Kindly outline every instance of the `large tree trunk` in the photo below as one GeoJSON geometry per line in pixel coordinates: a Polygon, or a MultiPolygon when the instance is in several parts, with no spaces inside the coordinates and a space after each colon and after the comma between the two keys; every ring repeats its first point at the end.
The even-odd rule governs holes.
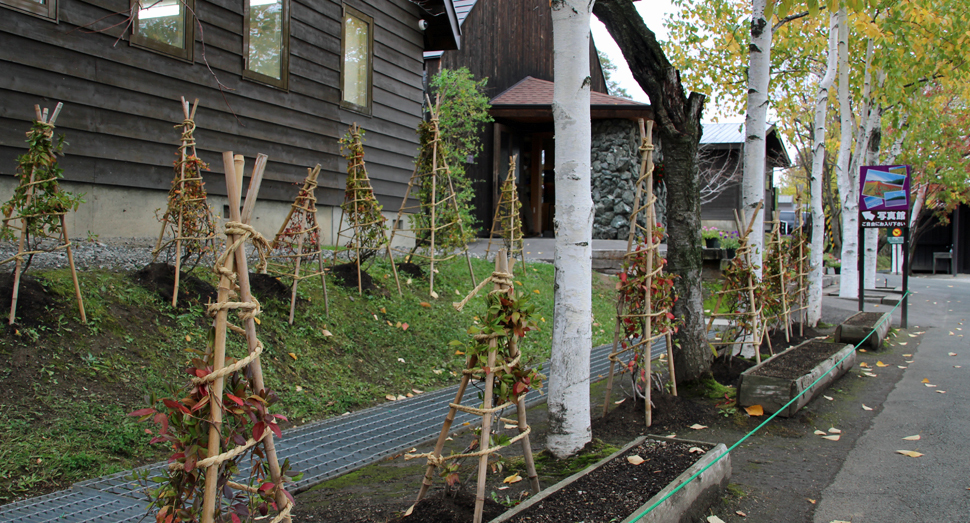
{"type": "Polygon", "coordinates": [[[756,262],[755,271],[760,279],[762,269],[761,256],[764,251],[764,230],[765,214],[771,207],[765,199],[766,138],[769,81],[770,77],[770,57],[772,36],[771,11],[766,9],[767,0],[753,0],[753,6],[750,27],[751,40],[749,48],[748,91],[745,126],[745,140],[743,164],[742,193],[742,207],[744,214],[744,223],[750,223],[753,211],[762,203],[762,209],[755,218],[754,225],[748,237],[749,244],[753,250],[756,262]]]}
{"type": "Polygon", "coordinates": [[[675,337],[678,347],[674,352],[677,379],[683,381],[694,380],[710,370],[712,356],[704,332],[701,286],[700,185],[696,154],[702,130],[700,119],[705,96],[698,93],[686,95],[678,72],[668,61],[655,36],[646,26],[631,0],[598,0],[593,7],[594,13],[605,26],[622,51],[635,79],[650,99],[663,149],[667,192],[667,270],[676,276],[675,287],[679,297],[674,307],[674,314],[684,322],[675,337]]]}
{"type": "Polygon", "coordinates": [[[551,5],[554,36],[554,100],[556,205],[555,308],[548,403],[549,411],[548,449],[558,458],[570,457],[591,441],[589,378],[591,339],[591,250],[593,211],[591,192],[591,160],[589,36],[591,0],[554,0],[551,5]]]}
{"type": "Polygon", "coordinates": [[[838,60],[838,14],[834,12],[830,14],[830,28],[827,65],[825,73],[819,84],[819,89],[816,97],[814,127],[814,144],[810,182],[812,225],[808,300],[807,323],[814,328],[821,318],[823,267],[823,261],[825,218],[822,200],[823,187],[822,182],[825,158],[825,127],[829,93],[835,79],[838,60]]]}

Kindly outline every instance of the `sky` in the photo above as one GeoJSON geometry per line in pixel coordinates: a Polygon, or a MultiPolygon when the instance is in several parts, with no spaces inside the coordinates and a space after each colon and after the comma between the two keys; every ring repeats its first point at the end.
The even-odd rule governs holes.
{"type": "MultiPolygon", "coordinates": [[[[612,78],[631,95],[634,100],[645,103],[649,103],[649,99],[634,79],[619,48],[613,40],[603,24],[594,15],[591,27],[594,41],[598,50],[603,51],[618,68],[612,78]]],[[[643,18],[648,28],[655,33],[660,41],[667,39],[668,34],[662,23],[665,15],[676,10],[669,0],[645,0],[635,3],[637,9],[643,18]]]]}

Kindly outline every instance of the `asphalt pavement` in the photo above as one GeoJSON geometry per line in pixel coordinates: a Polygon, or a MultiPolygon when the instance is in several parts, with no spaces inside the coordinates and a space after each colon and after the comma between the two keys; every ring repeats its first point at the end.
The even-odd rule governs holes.
{"type": "MultiPolygon", "coordinates": [[[[912,357],[895,389],[891,391],[869,428],[856,443],[832,483],[823,490],[814,515],[815,523],[848,522],[970,522],[970,415],[970,280],[970,275],[911,277],[908,323],[908,332],[919,336],[912,339],[912,357]],[[917,451],[923,455],[916,458],[898,454],[897,450],[917,451]],[[902,438],[920,435],[916,442],[902,438]]],[[[823,321],[833,322],[858,308],[858,301],[826,296],[823,321]]],[[[876,312],[889,310],[891,305],[867,303],[865,311],[876,312]]],[[[900,312],[899,308],[894,312],[893,327],[899,327],[900,312]]],[[[899,276],[888,276],[890,285],[899,285],[899,276]]]]}

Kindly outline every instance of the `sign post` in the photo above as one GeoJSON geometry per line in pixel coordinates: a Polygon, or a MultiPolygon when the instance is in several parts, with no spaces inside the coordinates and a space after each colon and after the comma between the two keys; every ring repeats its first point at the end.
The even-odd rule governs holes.
{"type": "Polygon", "coordinates": [[[890,228],[889,244],[903,243],[903,269],[901,318],[900,327],[907,327],[908,303],[907,295],[908,289],[909,253],[910,165],[892,165],[890,166],[863,166],[860,173],[859,234],[860,241],[859,258],[859,311],[864,309],[864,265],[863,246],[864,228],[890,228]]]}

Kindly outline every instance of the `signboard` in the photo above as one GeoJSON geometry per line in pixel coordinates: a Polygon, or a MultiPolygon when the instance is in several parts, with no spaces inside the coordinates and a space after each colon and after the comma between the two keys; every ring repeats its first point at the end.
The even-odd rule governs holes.
{"type": "Polygon", "coordinates": [[[887,240],[889,244],[904,244],[903,229],[897,227],[891,230],[887,236],[887,240]]]}
{"type": "Polygon", "coordinates": [[[861,228],[904,228],[908,226],[910,183],[910,166],[904,165],[895,165],[891,166],[861,166],[859,212],[861,228]]]}

